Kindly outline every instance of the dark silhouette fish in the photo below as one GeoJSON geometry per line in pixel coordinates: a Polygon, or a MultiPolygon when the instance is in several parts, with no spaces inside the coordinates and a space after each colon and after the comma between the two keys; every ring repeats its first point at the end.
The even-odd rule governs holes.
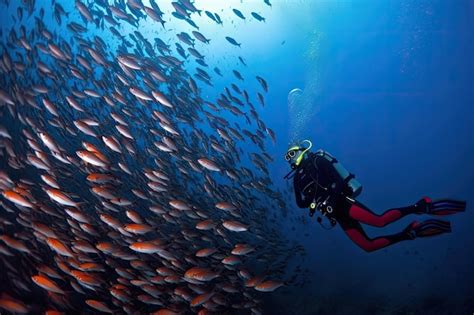
{"type": "Polygon", "coordinates": [[[195,12],[201,15],[201,10],[197,9],[194,5],[190,0],[179,0],[179,1],[182,5],[184,7],[191,12],[195,12]]]}
{"type": "Polygon", "coordinates": [[[214,13],[215,17],[217,23],[222,25],[223,23],[220,17],[217,13],[214,13]]]}
{"type": "Polygon", "coordinates": [[[218,23],[218,21],[214,15],[214,14],[208,11],[205,11],[205,14],[212,20],[217,23],[218,23]]]}
{"type": "Polygon", "coordinates": [[[242,12],[237,9],[233,9],[232,11],[233,11],[235,15],[242,19],[245,19],[245,17],[242,12]]]}
{"type": "Polygon", "coordinates": [[[210,39],[207,39],[204,35],[199,32],[195,31],[192,32],[192,33],[195,38],[204,43],[209,43],[210,41],[210,39]]]}
{"type": "Polygon", "coordinates": [[[253,12],[251,14],[256,20],[265,22],[265,18],[258,14],[259,13],[253,12]]]}
{"type": "Polygon", "coordinates": [[[222,76],[222,74],[219,68],[215,67],[214,69],[215,73],[219,75],[220,76],[222,76]]]}
{"type": "Polygon", "coordinates": [[[233,45],[238,46],[240,47],[241,45],[241,43],[237,43],[237,42],[234,38],[230,37],[226,36],[228,37],[225,37],[227,41],[233,45]]]}
{"type": "Polygon", "coordinates": [[[233,70],[233,72],[237,79],[242,80],[244,80],[242,76],[239,71],[235,70],[233,70]]]}
{"type": "Polygon", "coordinates": [[[268,85],[266,81],[261,77],[260,76],[256,76],[256,78],[261,85],[265,92],[268,92],[268,85]]]}

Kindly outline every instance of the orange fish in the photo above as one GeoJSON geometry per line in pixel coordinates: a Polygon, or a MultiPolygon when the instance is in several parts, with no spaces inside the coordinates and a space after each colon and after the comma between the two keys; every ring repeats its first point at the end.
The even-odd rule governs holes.
{"type": "Polygon", "coordinates": [[[29,208],[33,208],[34,206],[33,204],[21,195],[18,193],[12,190],[5,190],[7,191],[3,191],[2,194],[4,197],[6,199],[10,201],[15,204],[25,207],[29,208]]]}
{"type": "Polygon", "coordinates": [[[29,310],[27,306],[23,303],[6,295],[7,294],[3,294],[0,298],[0,308],[12,313],[16,313],[25,314],[29,312],[29,310]]]}
{"type": "Polygon", "coordinates": [[[65,293],[56,283],[45,276],[41,275],[37,275],[31,277],[34,282],[39,286],[46,290],[60,294],[65,294],[65,293]]]}
{"type": "Polygon", "coordinates": [[[269,281],[262,282],[260,283],[254,287],[257,291],[266,292],[271,292],[277,289],[282,286],[283,286],[283,283],[278,281],[268,280],[269,281]]]}
{"type": "Polygon", "coordinates": [[[91,299],[89,299],[85,301],[87,305],[88,305],[96,310],[107,313],[113,313],[113,311],[104,303],[100,301],[91,299]]]}
{"type": "Polygon", "coordinates": [[[72,276],[78,281],[84,284],[91,286],[99,286],[101,285],[101,281],[93,276],[94,275],[88,274],[88,273],[75,270],[72,270],[71,273],[72,276]]]}
{"type": "Polygon", "coordinates": [[[133,250],[137,252],[151,254],[156,253],[164,249],[160,246],[153,242],[134,242],[136,243],[132,243],[129,247],[133,250]]]}
{"type": "Polygon", "coordinates": [[[227,220],[223,222],[223,226],[227,229],[234,232],[240,232],[247,231],[249,227],[237,221],[229,220],[227,220]]]}
{"type": "Polygon", "coordinates": [[[207,268],[201,267],[194,267],[190,269],[189,269],[185,272],[184,277],[187,278],[202,281],[209,281],[219,276],[219,274],[207,268]]]}
{"type": "Polygon", "coordinates": [[[198,257],[207,257],[212,255],[217,252],[217,249],[215,248],[203,248],[205,249],[200,249],[200,250],[196,252],[195,256],[198,257]]]}
{"type": "Polygon", "coordinates": [[[131,224],[129,224],[125,225],[124,229],[129,232],[131,233],[138,234],[142,235],[152,231],[152,227],[149,226],[149,225],[133,223],[131,224]]]}
{"type": "Polygon", "coordinates": [[[194,307],[201,305],[207,302],[213,296],[214,292],[209,292],[211,293],[206,293],[199,295],[192,299],[190,305],[194,307]]]}
{"type": "Polygon", "coordinates": [[[31,253],[30,249],[21,241],[13,238],[7,235],[1,235],[0,238],[6,245],[13,249],[26,253],[31,253]]]}
{"type": "Polygon", "coordinates": [[[52,249],[58,253],[58,254],[69,257],[73,257],[74,255],[70,248],[63,244],[60,240],[53,238],[49,237],[48,239],[47,237],[47,243],[50,247],[52,249]]]}

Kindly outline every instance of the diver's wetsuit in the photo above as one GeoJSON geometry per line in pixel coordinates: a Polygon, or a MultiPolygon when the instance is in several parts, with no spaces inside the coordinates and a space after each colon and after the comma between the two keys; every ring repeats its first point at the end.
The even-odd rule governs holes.
{"type": "Polygon", "coordinates": [[[380,215],[376,214],[359,202],[348,197],[352,193],[344,181],[340,177],[330,161],[323,157],[323,151],[319,151],[315,153],[310,152],[297,169],[294,178],[294,186],[297,205],[301,208],[308,208],[312,202],[321,202],[327,199],[327,203],[334,209],[331,214],[326,213],[327,216],[336,220],[351,240],[366,251],[370,252],[396,243],[403,240],[408,240],[413,238],[405,231],[391,235],[383,236],[372,239],[367,236],[360,223],[364,223],[370,225],[378,227],[382,227],[403,217],[408,214],[417,212],[417,205],[389,210],[380,215]]]}

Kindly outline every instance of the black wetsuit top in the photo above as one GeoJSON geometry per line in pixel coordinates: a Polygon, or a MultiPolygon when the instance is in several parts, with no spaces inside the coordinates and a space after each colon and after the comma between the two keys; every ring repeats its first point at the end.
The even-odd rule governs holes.
{"type": "Polygon", "coordinates": [[[312,202],[318,203],[327,200],[327,204],[333,208],[333,213],[327,215],[328,217],[336,219],[339,223],[343,222],[352,221],[349,217],[349,209],[352,203],[351,200],[345,197],[349,194],[347,185],[339,175],[330,161],[324,157],[324,151],[320,150],[315,153],[310,152],[295,171],[295,176],[293,177],[296,202],[299,208],[309,208],[312,202]]]}

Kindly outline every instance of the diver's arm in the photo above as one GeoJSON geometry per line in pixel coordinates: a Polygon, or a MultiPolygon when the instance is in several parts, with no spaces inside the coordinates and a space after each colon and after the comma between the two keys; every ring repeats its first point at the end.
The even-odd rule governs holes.
{"type": "Polygon", "coordinates": [[[298,207],[301,208],[306,208],[309,206],[309,202],[303,198],[300,187],[299,188],[298,182],[295,182],[294,185],[294,189],[296,202],[298,207]]]}

